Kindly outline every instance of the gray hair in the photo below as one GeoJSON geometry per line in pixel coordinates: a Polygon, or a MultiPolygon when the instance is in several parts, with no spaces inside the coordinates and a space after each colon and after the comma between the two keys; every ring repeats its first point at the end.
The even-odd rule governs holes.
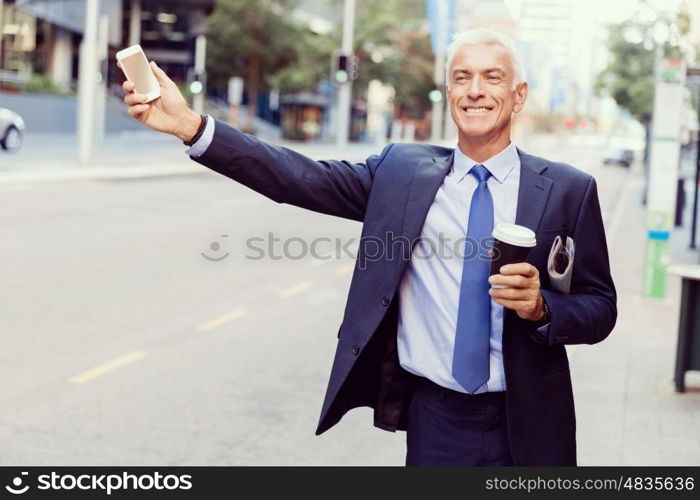
{"type": "Polygon", "coordinates": [[[521,83],[525,81],[525,74],[521,56],[511,39],[497,30],[488,28],[476,28],[466,30],[455,34],[447,49],[445,70],[446,74],[446,84],[449,89],[451,85],[451,77],[450,73],[453,60],[456,53],[462,46],[483,43],[494,43],[499,44],[504,47],[511,61],[514,71],[514,75],[513,90],[521,83]]]}

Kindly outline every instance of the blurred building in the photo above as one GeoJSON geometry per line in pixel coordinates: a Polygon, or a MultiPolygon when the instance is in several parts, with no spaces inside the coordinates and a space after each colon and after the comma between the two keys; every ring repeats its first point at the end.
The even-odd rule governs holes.
{"type": "Polygon", "coordinates": [[[592,86],[590,71],[593,46],[591,42],[591,16],[586,12],[587,8],[574,0],[522,0],[519,15],[518,38],[529,45],[533,51],[534,61],[547,61],[546,67],[533,66],[533,70],[545,73],[538,76],[542,84],[541,88],[548,93],[547,107],[549,112],[557,112],[572,116],[586,114],[592,86]]]}
{"type": "Polygon", "coordinates": [[[511,38],[515,38],[517,26],[504,0],[463,0],[456,3],[455,19],[453,20],[455,32],[476,28],[487,28],[496,29],[511,38]]]}
{"type": "Polygon", "coordinates": [[[572,35],[576,23],[574,17],[574,0],[522,0],[518,17],[518,37],[523,40],[546,45],[554,67],[566,67],[572,55],[573,40],[572,35]]]}
{"type": "MultiPolygon", "coordinates": [[[[488,28],[497,30],[510,38],[515,39],[517,25],[510,12],[508,6],[504,0],[460,0],[455,3],[455,16],[453,20],[453,29],[455,33],[469,29],[480,28],[488,28]]],[[[457,134],[457,128],[450,116],[446,105],[446,118],[444,126],[444,138],[451,140],[456,140],[457,134]]]]}
{"type": "Polygon", "coordinates": [[[529,87],[528,105],[523,116],[546,118],[553,127],[558,119],[572,126],[577,123],[576,118],[591,117],[599,107],[593,92],[596,76],[604,64],[601,53],[605,48],[606,31],[600,19],[600,13],[583,2],[575,0],[462,0],[457,3],[457,10],[454,21],[456,31],[472,28],[486,27],[495,29],[514,39],[522,56],[529,87]]]}
{"type": "MultiPolygon", "coordinates": [[[[1,18],[0,68],[4,73],[22,75],[26,78],[32,75],[46,75],[65,92],[74,87],[78,71],[78,54],[85,21],[85,0],[0,0],[1,18]]],[[[118,70],[113,63],[117,51],[131,44],[140,43],[150,58],[154,59],[175,79],[184,80],[194,63],[194,37],[203,32],[205,19],[214,7],[215,0],[100,0],[100,14],[107,19],[107,31],[100,36],[106,39],[108,47],[108,63],[103,65],[108,81],[113,83],[119,80],[118,70]]]]}

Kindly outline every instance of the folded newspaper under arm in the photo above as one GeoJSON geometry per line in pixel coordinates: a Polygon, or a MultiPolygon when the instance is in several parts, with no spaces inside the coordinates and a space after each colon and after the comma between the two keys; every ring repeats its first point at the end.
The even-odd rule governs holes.
{"type": "Polygon", "coordinates": [[[574,242],[572,238],[566,237],[566,243],[564,244],[561,237],[557,236],[554,241],[549,254],[547,265],[547,269],[552,289],[564,293],[569,293],[574,259],[574,242]]]}

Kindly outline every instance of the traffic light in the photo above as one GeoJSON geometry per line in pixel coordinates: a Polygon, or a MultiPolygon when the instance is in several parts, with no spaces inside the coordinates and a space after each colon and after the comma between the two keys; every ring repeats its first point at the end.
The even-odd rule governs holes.
{"type": "Polygon", "coordinates": [[[203,86],[201,76],[199,73],[195,72],[192,80],[189,84],[189,89],[191,93],[195,95],[200,94],[203,90],[203,86]]]}
{"type": "Polygon", "coordinates": [[[191,69],[188,73],[188,88],[190,92],[194,95],[200,94],[204,91],[206,84],[206,72],[198,72],[193,70],[195,69],[191,69]]]}
{"type": "Polygon", "coordinates": [[[336,61],[334,75],[334,79],[336,83],[341,84],[347,83],[349,79],[350,75],[349,67],[350,63],[350,56],[344,54],[340,54],[336,56],[336,61]]]}
{"type": "Polygon", "coordinates": [[[336,85],[342,85],[358,78],[358,58],[351,54],[336,53],[333,57],[332,62],[332,78],[336,85]]]}
{"type": "Polygon", "coordinates": [[[443,98],[442,91],[438,89],[433,89],[428,93],[428,97],[430,101],[434,103],[438,103],[441,102],[443,98]]]}

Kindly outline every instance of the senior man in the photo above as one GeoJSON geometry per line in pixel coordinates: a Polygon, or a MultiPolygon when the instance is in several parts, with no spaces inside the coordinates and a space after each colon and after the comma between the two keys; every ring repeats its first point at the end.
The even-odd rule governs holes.
{"type": "Polygon", "coordinates": [[[451,115],[459,130],[456,149],[423,144],[391,144],[362,163],[313,160],[288,149],[267,144],[220,121],[192,112],[168,76],[152,62],[163,96],[147,105],[129,81],[124,83],[129,114],[151,128],[175,135],[184,141],[193,160],[247,186],[276,201],[363,222],[362,241],[409,241],[407,252],[384,251],[369,258],[361,243],[349,292],[333,366],[316,433],[322,433],[337,423],[348,410],[364,405],[374,408],[374,425],[387,431],[406,430],[407,443],[406,465],[576,465],[576,427],[573,395],[565,344],[594,344],[606,338],[616,322],[616,293],[610,274],[605,236],[594,178],[574,168],[523,153],[510,141],[511,118],[523,108],[528,92],[520,56],[511,41],[494,30],[478,29],[457,34],[447,51],[447,93],[451,115]],[[465,258],[466,252],[418,258],[417,241],[486,241],[495,223],[516,223],[535,230],[537,241],[526,262],[504,266],[490,279],[487,258],[465,258]],[[577,245],[569,295],[551,290],[545,262],[555,236],[571,236],[577,245]]]}

